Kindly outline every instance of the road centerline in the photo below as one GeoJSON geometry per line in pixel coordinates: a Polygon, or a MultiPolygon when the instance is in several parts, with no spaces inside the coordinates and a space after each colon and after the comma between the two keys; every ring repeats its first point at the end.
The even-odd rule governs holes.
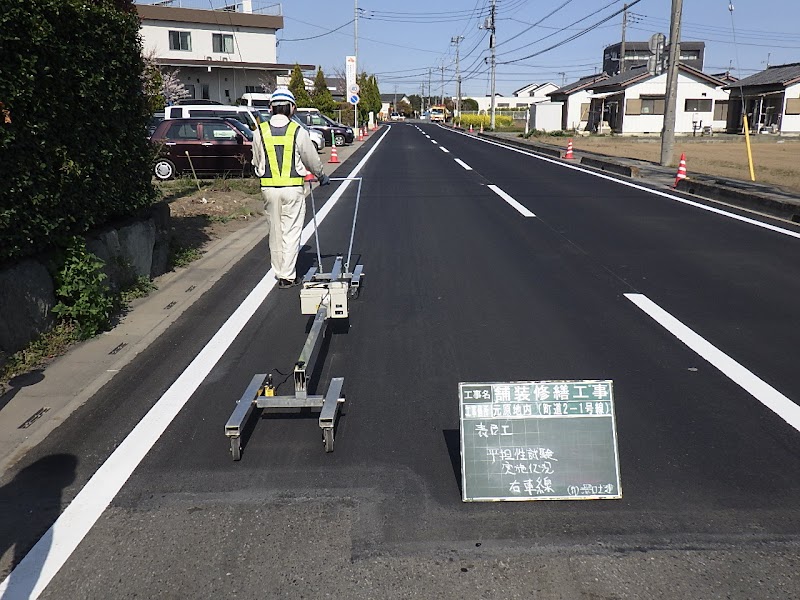
{"type": "Polygon", "coordinates": [[[525,217],[536,217],[536,215],[508,194],[495,185],[486,186],[494,192],[525,217]]]}
{"type": "Polygon", "coordinates": [[[469,171],[473,169],[463,161],[457,158],[454,158],[455,162],[457,163],[464,168],[464,169],[469,171]]]}

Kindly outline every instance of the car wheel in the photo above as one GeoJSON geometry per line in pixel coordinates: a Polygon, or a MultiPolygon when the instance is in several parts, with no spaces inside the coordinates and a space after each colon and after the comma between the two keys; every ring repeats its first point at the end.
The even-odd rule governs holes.
{"type": "Polygon", "coordinates": [[[157,160],[153,169],[155,177],[161,181],[165,181],[171,179],[175,176],[175,171],[176,171],[174,163],[167,159],[162,158],[157,160]]]}
{"type": "Polygon", "coordinates": [[[334,137],[336,146],[340,147],[345,145],[345,136],[342,134],[336,134],[334,137]]]}

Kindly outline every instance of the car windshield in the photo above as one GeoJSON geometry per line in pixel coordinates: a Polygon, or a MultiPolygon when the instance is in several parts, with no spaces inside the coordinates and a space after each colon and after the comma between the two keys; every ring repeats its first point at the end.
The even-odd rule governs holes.
{"type": "Polygon", "coordinates": [[[237,119],[232,118],[228,118],[224,120],[231,124],[245,136],[248,140],[253,141],[253,134],[251,130],[245,125],[237,119]]]}

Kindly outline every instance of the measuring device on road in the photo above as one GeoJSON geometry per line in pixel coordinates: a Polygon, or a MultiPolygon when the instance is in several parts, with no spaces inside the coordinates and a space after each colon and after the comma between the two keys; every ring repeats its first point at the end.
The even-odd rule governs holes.
{"type": "Polygon", "coordinates": [[[317,265],[310,268],[303,277],[300,291],[301,315],[315,315],[309,334],[294,367],[294,395],[276,396],[271,374],[255,374],[239,401],[225,426],[225,435],[230,439],[230,451],[235,462],[241,459],[242,446],[241,433],[253,408],[291,409],[302,408],[316,409],[320,411],[319,420],[325,452],[332,452],[334,448],[334,429],[341,405],[344,401],[342,390],[344,382],[344,377],[332,377],[325,395],[312,395],[308,393],[310,382],[313,378],[319,352],[326,334],[330,319],[349,319],[349,299],[356,299],[360,292],[364,274],[363,265],[357,264],[351,271],[352,248],[360,201],[362,177],[331,178],[331,181],[357,181],[356,200],[346,260],[343,255],[336,255],[331,271],[323,271],[317,223],[317,215],[313,189],[310,193],[316,245],[317,265]]]}

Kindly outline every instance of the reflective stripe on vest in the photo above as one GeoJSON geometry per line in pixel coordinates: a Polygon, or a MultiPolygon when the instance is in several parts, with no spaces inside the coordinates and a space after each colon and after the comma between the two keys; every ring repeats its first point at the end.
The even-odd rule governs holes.
{"type": "Polygon", "coordinates": [[[261,187],[277,187],[300,186],[304,185],[304,178],[298,174],[294,163],[296,136],[300,126],[295,122],[290,120],[283,135],[274,135],[269,122],[260,123],[261,136],[266,156],[265,174],[260,180],[261,187]],[[276,147],[282,147],[280,159],[276,147]]]}

